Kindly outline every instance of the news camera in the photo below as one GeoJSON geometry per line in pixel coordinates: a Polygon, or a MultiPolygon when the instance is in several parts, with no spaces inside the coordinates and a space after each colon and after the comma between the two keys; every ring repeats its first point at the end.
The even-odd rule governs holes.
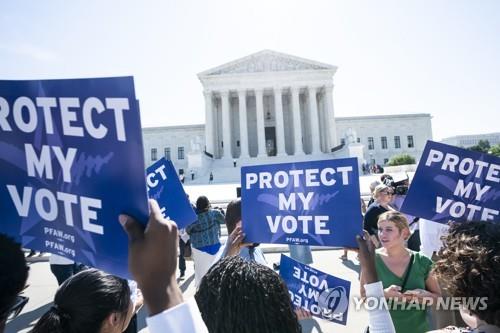
{"type": "Polygon", "coordinates": [[[389,175],[383,175],[385,176],[382,180],[383,183],[387,186],[391,188],[392,188],[394,195],[406,195],[408,191],[409,187],[409,178],[407,175],[406,178],[401,180],[395,181],[393,177],[389,175]]]}

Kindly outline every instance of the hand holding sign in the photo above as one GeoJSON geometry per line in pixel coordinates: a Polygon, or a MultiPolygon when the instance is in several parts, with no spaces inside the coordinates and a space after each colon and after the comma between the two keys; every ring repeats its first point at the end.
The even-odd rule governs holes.
{"type": "Polygon", "coordinates": [[[126,215],[120,215],[119,220],[127,234],[129,238],[129,269],[142,292],[146,304],[151,315],[159,313],[182,302],[182,294],[176,282],[175,277],[177,262],[178,232],[176,224],[172,221],[164,219],[157,203],[154,199],[149,201],[150,211],[150,215],[148,223],[145,229],[141,224],[131,217],[126,215]]]}
{"type": "Polygon", "coordinates": [[[373,242],[369,233],[365,230],[363,230],[363,236],[356,235],[356,239],[359,248],[358,253],[359,260],[361,268],[364,278],[364,282],[368,284],[373,283],[378,281],[378,279],[375,264],[375,246],[373,242]]]}

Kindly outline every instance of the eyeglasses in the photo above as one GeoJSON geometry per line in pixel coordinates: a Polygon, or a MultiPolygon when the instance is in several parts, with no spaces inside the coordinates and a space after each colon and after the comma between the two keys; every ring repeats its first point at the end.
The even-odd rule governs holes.
{"type": "Polygon", "coordinates": [[[29,298],[24,296],[18,295],[14,303],[9,310],[6,317],[7,320],[11,320],[17,317],[23,309],[24,307],[27,303],[29,299],[29,298]]]}
{"type": "Polygon", "coordinates": [[[391,196],[394,194],[392,191],[381,191],[380,193],[391,196]]]}

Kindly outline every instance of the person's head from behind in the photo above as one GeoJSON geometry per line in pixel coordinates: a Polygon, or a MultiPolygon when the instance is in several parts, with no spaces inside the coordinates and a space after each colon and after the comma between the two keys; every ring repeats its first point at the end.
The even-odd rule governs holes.
{"type": "Polygon", "coordinates": [[[369,184],[370,193],[373,194],[374,191],[377,186],[381,184],[381,182],[377,180],[374,181],[369,184]]]}
{"type": "Polygon", "coordinates": [[[399,212],[395,211],[389,211],[380,215],[378,219],[378,236],[382,246],[386,249],[397,247],[405,246],[405,242],[410,236],[410,232],[409,228],[408,221],[405,215],[399,212]]]}
{"type": "Polygon", "coordinates": [[[230,233],[239,225],[241,225],[241,201],[238,197],[238,199],[233,200],[227,205],[225,219],[225,223],[228,230],[228,233],[230,233]]]}
{"type": "Polygon", "coordinates": [[[210,207],[210,203],[207,197],[205,196],[201,196],[197,198],[196,205],[196,209],[198,213],[207,211],[210,207]]]}
{"type": "Polygon", "coordinates": [[[384,184],[381,184],[376,186],[373,193],[373,197],[376,201],[378,203],[382,205],[386,205],[390,203],[392,199],[393,193],[393,189],[388,186],[384,184]]]}
{"type": "Polygon", "coordinates": [[[249,332],[272,333],[286,332],[290,333],[301,332],[301,328],[296,315],[292,307],[287,287],[281,277],[268,267],[250,261],[246,261],[238,256],[231,256],[223,259],[213,266],[204,277],[195,296],[199,308],[209,332],[226,333],[238,332],[243,333],[249,332]]]}
{"type": "Polygon", "coordinates": [[[500,224],[496,222],[467,222],[465,223],[456,223],[451,226],[445,240],[443,249],[439,253],[440,258],[435,265],[436,274],[450,295],[472,301],[469,305],[479,298],[486,297],[486,308],[482,307],[481,302],[477,308],[468,307],[464,304],[461,314],[467,324],[471,327],[477,327],[482,320],[488,324],[500,327],[500,224]]]}
{"type": "Polygon", "coordinates": [[[15,309],[13,307],[16,303],[17,296],[25,287],[28,276],[29,269],[26,262],[21,246],[8,237],[0,233],[0,268],[1,272],[0,277],[0,332],[4,331],[5,322],[15,309]]]}
{"type": "Polygon", "coordinates": [[[59,288],[56,293],[53,306],[39,319],[32,332],[37,333],[116,333],[123,332],[127,327],[132,316],[133,305],[130,299],[130,290],[126,280],[105,273],[95,269],[89,269],[76,274],[64,282],[59,288]]]}

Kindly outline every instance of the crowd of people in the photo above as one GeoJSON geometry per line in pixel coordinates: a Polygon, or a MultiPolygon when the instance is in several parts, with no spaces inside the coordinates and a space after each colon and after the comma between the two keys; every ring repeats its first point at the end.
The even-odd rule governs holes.
{"type": "MultiPolygon", "coordinates": [[[[129,269],[135,281],[131,282],[95,269],[86,269],[67,277],[53,270],[60,284],[51,307],[37,322],[32,333],[57,332],[116,333],[126,331],[136,311],[144,303],[148,311],[147,324],[151,333],[164,332],[264,332],[301,332],[300,319],[311,315],[305,311],[293,307],[287,287],[282,278],[271,268],[258,244],[245,243],[241,214],[241,199],[230,202],[224,214],[220,210],[211,208],[208,198],[201,196],[196,202],[197,221],[185,229],[191,245],[195,269],[196,293],[194,298],[185,300],[176,279],[179,232],[174,222],[164,219],[156,201],[150,200],[150,218],[145,228],[130,216],[120,215],[118,219],[129,238],[129,269]],[[225,224],[229,234],[225,245],[220,242],[221,224],[225,224]]],[[[413,233],[410,227],[409,217],[399,212],[394,207],[393,188],[382,181],[373,185],[373,199],[364,216],[364,234],[357,236],[358,256],[361,268],[360,280],[361,294],[367,298],[379,298],[385,306],[368,309],[369,320],[366,324],[368,332],[426,332],[430,330],[429,309],[425,307],[407,309],[394,304],[414,302],[420,305],[443,296],[466,298],[481,297],[486,298],[486,307],[478,308],[467,302],[461,304],[462,327],[446,328],[442,332],[500,332],[500,224],[493,222],[472,222],[451,224],[440,249],[432,253],[435,261],[421,252],[408,248],[408,241],[413,233]]],[[[1,274],[0,333],[8,321],[19,313],[28,300],[20,294],[26,286],[29,270],[21,247],[6,236],[0,235],[0,260],[1,274]]],[[[74,269],[74,263],[64,263],[66,270],[74,269]]],[[[299,246],[298,251],[307,251],[299,246]]]]}

